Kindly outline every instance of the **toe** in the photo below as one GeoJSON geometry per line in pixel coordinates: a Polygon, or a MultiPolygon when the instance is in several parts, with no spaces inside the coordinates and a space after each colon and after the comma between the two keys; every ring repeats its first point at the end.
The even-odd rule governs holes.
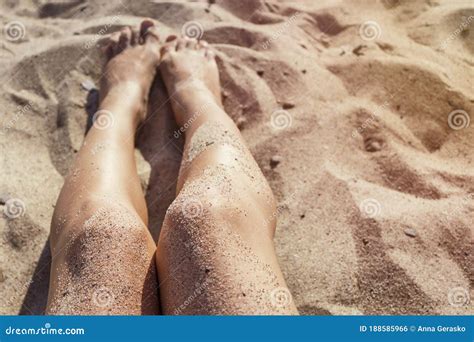
{"type": "Polygon", "coordinates": [[[197,49],[201,55],[206,56],[207,51],[210,49],[209,45],[206,41],[202,40],[200,41],[199,41],[197,45],[197,49]]]}
{"type": "Polygon", "coordinates": [[[178,51],[183,50],[186,46],[187,40],[189,39],[185,38],[179,38],[177,41],[176,46],[176,50],[178,51]]]}
{"type": "Polygon", "coordinates": [[[118,44],[120,50],[124,50],[125,49],[129,46],[131,41],[132,31],[130,27],[126,27],[121,30],[121,31],[118,44]]]}
{"type": "Polygon", "coordinates": [[[148,29],[145,33],[144,38],[146,43],[157,44],[160,42],[160,38],[159,36],[158,29],[154,26],[153,26],[149,28],[148,29]]]}
{"type": "Polygon", "coordinates": [[[204,40],[200,40],[198,44],[198,47],[199,49],[203,48],[207,48],[209,46],[208,42],[204,40]]]}
{"type": "Polygon", "coordinates": [[[215,55],[214,51],[213,51],[210,49],[206,49],[205,52],[205,56],[209,61],[210,59],[210,61],[215,59],[215,55]]]}
{"type": "Polygon", "coordinates": [[[167,43],[162,46],[160,51],[162,58],[162,59],[167,57],[168,56],[170,52],[175,51],[176,47],[176,42],[174,41],[172,41],[167,43]]]}
{"type": "MultiPolygon", "coordinates": [[[[146,19],[144,20],[143,20],[140,26],[140,37],[145,37],[146,34],[149,29],[150,28],[155,26],[154,21],[150,19],[146,19]]],[[[141,42],[144,43],[144,40],[141,42]]]]}
{"type": "Polygon", "coordinates": [[[119,39],[120,35],[120,32],[115,32],[110,35],[110,43],[111,45],[115,45],[118,44],[119,39]]]}
{"type": "Polygon", "coordinates": [[[120,32],[116,32],[110,35],[109,42],[105,50],[106,55],[108,59],[111,59],[115,54],[119,40],[120,34],[120,32]]]}
{"type": "Polygon", "coordinates": [[[167,37],[166,42],[171,42],[177,39],[177,36],[175,35],[171,35],[167,37]]]}
{"type": "Polygon", "coordinates": [[[190,49],[194,49],[193,50],[197,48],[198,42],[196,39],[192,38],[193,39],[188,39],[186,42],[186,48],[190,49]]]}
{"type": "Polygon", "coordinates": [[[132,31],[131,40],[131,45],[134,46],[138,44],[139,44],[140,33],[139,32],[137,29],[133,29],[132,31]]]}

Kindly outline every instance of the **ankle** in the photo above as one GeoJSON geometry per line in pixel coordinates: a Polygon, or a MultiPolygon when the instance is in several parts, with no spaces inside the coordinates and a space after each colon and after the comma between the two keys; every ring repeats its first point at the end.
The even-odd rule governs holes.
{"type": "Polygon", "coordinates": [[[146,98],[138,87],[131,84],[119,84],[109,89],[109,90],[100,101],[99,111],[109,112],[113,117],[114,122],[121,123],[130,123],[136,129],[142,118],[142,114],[145,109],[146,98]]]}
{"type": "Polygon", "coordinates": [[[225,114],[222,109],[222,104],[220,100],[216,98],[214,94],[206,87],[196,86],[190,86],[180,87],[182,88],[177,87],[177,91],[171,96],[172,100],[172,105],[176,121],[180,127],[189,121],[193,121],[201,117],[214,116],[211,114],[216,112],[225,114]]]}
{"type": "Polygon", "coordinates": [[[101,90],[101,101],[104,101],[105,99],[122,100],[126,98],[128,102],[132,104],[141,105],[143,100],[146,99],[147,95],[146,89],[143,88],[138,82],[128,81],[116,82],[112,87],[105,87],[104,91],[101,90]]]}

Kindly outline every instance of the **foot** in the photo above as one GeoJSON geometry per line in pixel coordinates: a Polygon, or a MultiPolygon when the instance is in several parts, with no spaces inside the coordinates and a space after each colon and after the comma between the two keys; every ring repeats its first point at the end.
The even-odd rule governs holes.
{"type": "Polygon", "coordinates": [[[133,29],[129,27],[125,27],[119,32],[113,33],[108,44],[105,49],[105,53],[107,57],[107,62],[101,80],[100,92],[101,96],[101,109],[107,109],[112,102],[115,106],[119,101],[123,107],[130,108],[134,114],[133,122],[136,126],[143,120],[146,114],[146,106],[150,88],[156,73],[156,69],[160,60],[160,39],[156,28],[151,20],[145,20],[141,24],[139,29],[133,29]]]}
{"type": "Polygon", "coordinates": [[[183,126],[195,113],[197,108],[205,101],[213,101],[222,107],[221,100],[220,87],[218,70],[214,54],[205,41],[198,41],[194,39],[184,38],[177,38],[171,35],[161,49],[161,59],[160,70],[168,92],[178,125],[183,126]]]}

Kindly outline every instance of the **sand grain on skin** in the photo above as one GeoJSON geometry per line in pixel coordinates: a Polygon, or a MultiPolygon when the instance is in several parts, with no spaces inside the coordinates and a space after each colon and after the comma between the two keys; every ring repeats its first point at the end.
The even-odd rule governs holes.
{"type": "Polygon", "coordinates": [[[65,269],[65,276],[57,281],[49,313],[55,314],[140,314],[147,311],[142,307],[157,304],[156,299],[157,294],[156,283],[156,271],[153,261],[153,256],[148,255],[145,247],[148,242],[146,236],[143,232],[143,224],[123,207],[107,207],[98,209],[81,227],[75,228],[58,258],[64,258],[62,265],[65,269]],[[90,303],[89,307],[83,303],[90,303]],[[147,303],[143,304],[144,298],[147,303]]]}

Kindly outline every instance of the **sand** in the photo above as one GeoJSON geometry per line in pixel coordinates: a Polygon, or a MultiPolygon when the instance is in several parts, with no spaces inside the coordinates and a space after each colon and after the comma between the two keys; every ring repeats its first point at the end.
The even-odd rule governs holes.
{"type": "MultiPolygon", "coordinates": [[[[104,36],[126,25],[136,25],[146,15],[158,21],[162,35],[176,33],[201,34],[217,51],[225,109],[237,123],[279,201],[276,250],[292,296],[302,314],[473,314],[474,281],[473,262],[474,196],[474,105],[474,4],[468,0],[300,1],[296,2],[230,1],[195,2],[101,1],[2,1],[0,18],[3,29],[0,50],[1,165],[0,202],[4,214],[0,221],[0,309],[2,314],[39,314],[44,312],[48,285],[50,254],[47,241],[55,201],[73,159],[82,142],[87,124],[87,114],[97,106],[97,85],[103,61],[96,43],[104,36]]],[[[165,211],[173,199],[182,149],[182,135],[177,134],[161,79],[157,79],[150,98],[155,120],[150,120],[137,137],[137,162],[148,205],[152,235],[157,238],[165,211]]]]}

